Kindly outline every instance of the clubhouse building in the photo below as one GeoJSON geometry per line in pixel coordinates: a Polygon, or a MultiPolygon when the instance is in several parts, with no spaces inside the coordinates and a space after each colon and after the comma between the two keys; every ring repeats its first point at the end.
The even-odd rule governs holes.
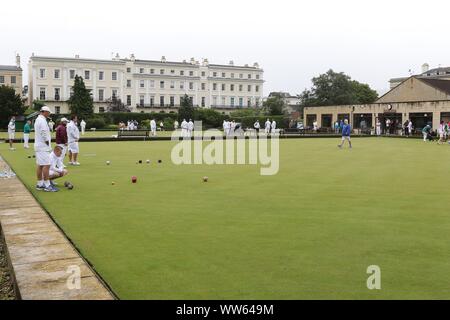
{"type": "Polygon", "coordinates": [[[406,79],[382,96],[374,104],[330,106],[304,107],[304,120],[306,126],[312,127],[314,122],[317,121],[319,128],[332,128],[334,122],[347,118],[355,130],[361,128],[361,123],[365,123],[368,128],[373,128],[379,118],[383,127],[387,118],[398,124],[402,124],[408,119],[412,121],[414,128],[420,129],[428,123],[432,124],[433,129],[437,129],[441,120],[450,121],[450,80],[413,76],[406,79]]]}
{"type": "Polygon", "coordinates": [[[187,94],[191,99],[194,106],[216,109],[223,112],[229,112],[238,108],[256,107],[261,106],[263,94],[263,69],[257,64],[237,66],[231,60],[228,65],[210,64],[208,59],[203,59],[201,63],[193,58],[181,62],[167,61],[164,56],[159,60],[139,60],[133,54],[126,58],[121,58],[118,54],[110,60],[89,59],[81,58],[77,55],[73,58],[46,57],[33,55],[29,61],[29,100],[30,106],[34,100],[44,101],[54,113],[68,113],[69,109],[67,101],[72,93],[71,89],[76,75],[81,76],[92,95],[94,102],[94,112],[99,113],[107,111],[108,103],[113,96],[117,97],[134,112],[169,111],[176,111],[180,104],[180,98],[187,94]]]}

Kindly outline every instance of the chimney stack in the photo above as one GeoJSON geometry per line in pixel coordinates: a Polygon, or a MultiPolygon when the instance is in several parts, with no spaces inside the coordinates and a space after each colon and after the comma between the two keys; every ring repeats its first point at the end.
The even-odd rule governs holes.
{"type": "Polygon", "coordinates": [[[20,56],[18,53],[16,56],[16,65],[19,69],[21,65],[20,56]]]}

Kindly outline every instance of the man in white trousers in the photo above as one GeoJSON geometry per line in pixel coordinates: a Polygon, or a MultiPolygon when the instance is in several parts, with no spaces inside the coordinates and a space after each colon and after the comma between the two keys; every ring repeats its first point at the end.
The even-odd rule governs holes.
{"type": "Polygon", "coordinates": [[[379,119],[377,117],[376,128],[376,135],[379,136],[381,135],[381,123],[379,119]]]}
{"type": "Polygon", "coordinates": [[[24,147],[25,149],[29,149],[29,138],[31,130],[31,121],[29,120],[25,123],[23,131],[24,147]]]}
{"type": "Polygon", "coordinates": [[[194,124],[191,118],[188,123],[188,136],[189,138],[193,136],[192,135],[194,128],[194,124]]]}
{"type": "Polygon", "coordinates": [[[182,138],[183,138],[187,137],[187,133],[188,125],[187,121],[184,118],[181,124],[181,134],[182,138]]]}
{"type": "Polygon", "coordinates": [[[80,123],[81,130],[81,134],[84,135],[85,133],[86,125],[86,123],[83,118],[80,123]]]}
{"type": "Polygon", "coordinates": [[[270,133],[271,123],[270,119],[267,119],[266,123],[265,121],[265,134],[269,135],[268,134],[270,133]]]}
{"type": "Polygon", "coordinates": [[[150,122],[150,127],[152,136],[156,136],[156,122],[153,118],[150,122]]]}
{"type": "Polygon", "coordinates": [[[16,150],[15,149],[13,146],[13,144],[15,136],[15,118],[13,115],[10,119],[10,121],[8,124],[8,134],[10,149],[12,151],[16,150]]]}
{"type": "Polygon", "coordinates": [[[275,120],[273,120],[271,124],[271,131],[273,135],[276,131],[277,125],[277,124],[275,120]]]}
{"type": "Polygon", "coordinates": [[[72,115],[71,120],[67,126],[68,145],[69,157],[69,165],[79,166],[80,164],[78,161],[79,148],[79,144],[80,132],[77,125],[77,115],[72,115]]]}
{"type": "Polygon", "coordinates": [[[49,171],[51,163],[50,155],[51,149],[51,136],[50,129],[47,122],[47,119],[50,115],[50,110],[47,106],[43,106],[40,110],[40,113],[36,120],[34,125],[35,137],[34,147],[37,167],[36,173],[37,175],[37,180],[36,189],[41,191],[50,192],[56,192],[60,190],[50,184],[49,171]]]}

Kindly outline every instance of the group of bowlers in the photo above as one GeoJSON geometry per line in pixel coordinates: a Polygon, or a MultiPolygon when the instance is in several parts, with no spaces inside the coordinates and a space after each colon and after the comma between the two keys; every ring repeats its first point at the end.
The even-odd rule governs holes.
{"type": "MultiPolygon", "coordinates": [[[[271,133],[275,133],[277,128],[277,124],[275,120],[271,121],[269,120],[271,119],[267,119],[264,125],[265,133],[267,135],[271,133]]],[[[253,125],[257,135],[259,135],[259,131],[261,127],[259,120],[255,120],[257,121],[253,125]]]]}
{"type": "Polygon", "coordinates": [[[40,191],[51,192],[55,192],[59,191],[54,180],[67,175],[68,171],[64,164],[64,160],[67,150],[69,154],[69,165],[77,166],[81,165],[78,161],[80,132],[78,128],[78,121],[77,116],[73,115],[70,121],[63,117],[56,129],[56,144],[52,149],[51,144],[51,132],[47,122],[51,112],[47,106],[43,106],[40,110],[40,114],[35,121],[34,125],[35,137],[34,146],[37,169],[36,170],[37,180],[36,189],[40,191]]]}
{"type": "MultiPolygon", "coordinates": [[[[439,144],[444,144],[448,139],[450,135],[450,122],[441,121],[437,130],[437,135],[439,138],[437,142],[439,144]]],[[[428,124],[422,129],[423,139],[424,142],[428,141],[432,141],[434,140],[433,133],[434,135],[431,125],[428,124]]],[[[450,144],[450,140],[448,143],[450,144]]]]}

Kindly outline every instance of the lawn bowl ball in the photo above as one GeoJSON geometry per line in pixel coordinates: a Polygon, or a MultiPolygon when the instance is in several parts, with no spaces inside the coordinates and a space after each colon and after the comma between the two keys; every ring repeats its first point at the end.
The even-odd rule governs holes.
{"type": "Polygon", "coordinates": [[[149,164],[150,164],[150,160],[146,160],[146,163],[149,164]]]}
{"type": "Polygon", "coordinates": [[[29,155],[28,158],[31,159],[33,157],[29,155]]]}
{"type": "Polygon", "coordinates": [[[203,182],[208,182],[208,178],[209,177],[205,176],[201,179],[203,179],[203,182]]]}
{"type": "Polygon", "coordinates": [[[106,161],[106,164],[109,165],[110,165],[110,161],[106,161]]]}
{"type": "Polygon", "coordinates": [[[34,158],[35,158],[35,155],[31,156],[34,158]]]}
{"type": "Polygon", "coordinates": [[[75,187],[71,184],[70,184],[66,187],[70,190],[71,190],[75,187]]]}
{"type": "Polygon", "coordinates": [[[116,185],[115,184],[114,180],[113,182],[111,182],[112,185],[116,185]]]}
{"type": "Polygon", "coordinates": [[[65,181],[64,183],[64,187],[68,187],[70,183],[71,182],[65,181]]]}
{"type": "Polygon", "coordinates": [[[158,163],[162,163],[162,160],[158,160],[158,163]]]}
{"type": "Polygon", "coordinates": [[[132,176],[131,179],[132,183],[136,183],[137,181],[137,177],[136,176],[132,176]]]}
{"type": "Polygon", "coordinates": [[[142,160],[139,160],[139,164],[142,164],[142,160]]]}

